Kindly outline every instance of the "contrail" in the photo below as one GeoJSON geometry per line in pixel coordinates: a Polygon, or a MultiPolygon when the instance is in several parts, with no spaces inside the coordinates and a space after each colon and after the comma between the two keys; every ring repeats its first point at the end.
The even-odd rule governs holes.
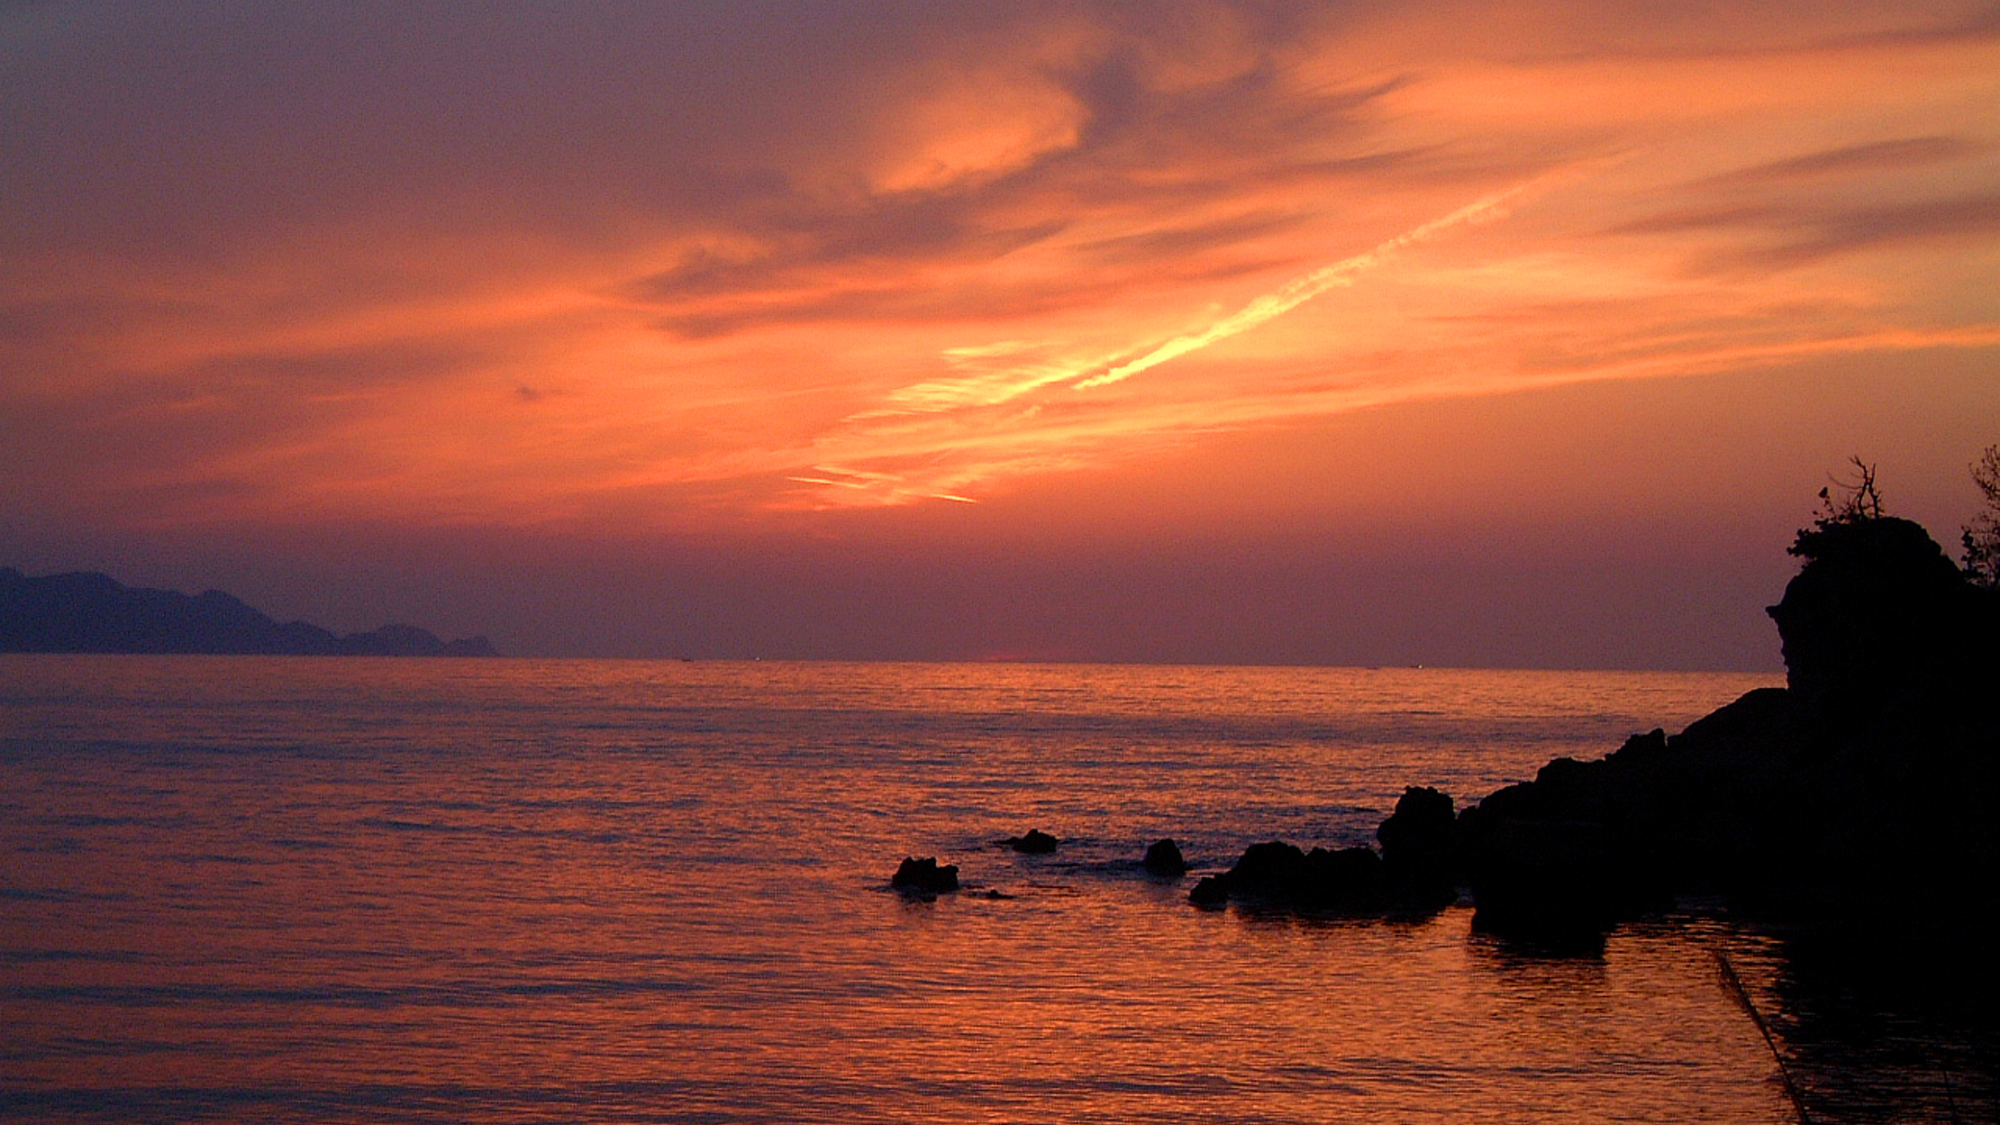
{"type": "Polygon", "coordinates": [[[1366,252],[1338,261],[1293,279],[1274,292],[1259,297],[1234,314],[1197,333],[1176,337],[1138,358],[1072,384],[1078,390],[1115,384],[1160,364],[1264,324],[1336,286],[1349,285],[1354,275],[1376,265],[1395,250],[1429,240],[1450,227],[1506,217],[1505,202],[1529,188],[1535,180],[1481,199],[1389,239],[1366,252]]]}

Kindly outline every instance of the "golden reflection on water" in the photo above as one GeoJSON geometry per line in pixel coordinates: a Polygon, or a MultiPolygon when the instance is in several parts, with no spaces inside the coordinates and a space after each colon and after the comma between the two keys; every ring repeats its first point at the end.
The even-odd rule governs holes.
{"type": "MultiPolygon", "coordinates": [[[[1520,677],[1446,680],[1453,706],[1483,706],[1476,731],[1498,732],[1499,750],[1436,742],[1452,719],[1416,678],[1303,670],[800,669],[478,662],[466,664],[253,661],[32,665],[39,691],[0,720],[5,812],[1,1107],[43,1120],[1303,1121],[1521,1121],[1778,1122],[1792,1119],[1757,1031],[1715,980],[1711,946],[1736,948],[1753,982],[1769,978],[1761,939],[1704,921],[1615,933],[1600,958],[1536,958],[1473,934],[1462,907],[1422,921],[1340,921],[1189,908],[1184,885],[1148,880],[1135,859],[1154,834],[1182,834],[1198,863],[1226,863],[1246,840],[1273,833],[1354,843],[1408,781],[1446,780],[1464,793],[1570,736],[1533,733],[1520,677]],[[918,902],[885,889],[896,859],[915,851],[962,864],[968,891],[918,902]],[[1066,838],[1057,856],[1020,857],[990,842],[1035,824],[1066,838]]],[[[1579,704],[1585,680],[1543,679],[1555,727],[1624,724],[1623,710],[1579,704]]],[[[1595,689],[1638,702],[1736,685],[1632,681],[1595,689]]]]}

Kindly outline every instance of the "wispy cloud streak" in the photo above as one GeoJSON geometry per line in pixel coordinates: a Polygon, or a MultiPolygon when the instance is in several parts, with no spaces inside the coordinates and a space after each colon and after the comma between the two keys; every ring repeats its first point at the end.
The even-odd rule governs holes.
{"type": "Polygon", "coordinates": [[[1532,185],[1521,184],[1473,203],[1396,236],[1366,252],[1333,263],[1296,278],[1200,332],[1175,337],[1142,356],[1075,383],[1076,389],[1083,390],[1116,384],[1169,361],[1256,328],[1333,289],[1352,284],[1354,276],[1376,266],[1398,250],[1430,240],[1455,226],[1492,221],[1506,216],[1506,204],[1532,185]]]}
{"type": "Polygon", "coordinates": [[[881,417],[992,407],[1064,383],[1082,391],[1111,385],[1225,339],[1250,331],[1335,288],[1351,285],[1357,275],[1379,265],[1398,250],[1432,240],[1453,227],[1504,219],[1509,204],[1539,180],[1497,192],[1386,240],[1364,253],[1344,258],[1294,278],[1201,331],[1173,338],[1136,358],[1121,363],[1100,354],[1077,358],[1085,347],[1011,340],[992,344],[946,348],[941,354],[948,366],[968,374],[910,385],[888,393],[886,406],[850,415],[849,422],[864,422],[881,417]]]}

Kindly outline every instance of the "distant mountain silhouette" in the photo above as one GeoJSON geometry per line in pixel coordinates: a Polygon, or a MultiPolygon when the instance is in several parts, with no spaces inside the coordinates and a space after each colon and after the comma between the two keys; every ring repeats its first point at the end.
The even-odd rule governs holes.
{"type": "Polygon", "coordinates": [[[192,597],[175,591],[128,587],[101,573],[83,571],[30,578],[12,567],[0,567],[0,652],[420,656],[497,656],[484,635],[445,642],[426,630],[398,623],[344,636],[305,622],[280,623],[230,595],[213,589],[192,597]]]}

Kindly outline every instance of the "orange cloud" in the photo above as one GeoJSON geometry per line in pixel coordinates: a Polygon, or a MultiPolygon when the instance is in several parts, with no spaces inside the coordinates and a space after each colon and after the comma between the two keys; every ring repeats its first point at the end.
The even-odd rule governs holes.
{"type": "Polygon", "coordinates": [[[0,397],[19,506],[129,522],[348,516],[476,523],[592,522],[707,527],[804,510],[985,500],[1048,476],[1137,461],[1227,434],[1389,404],[1570,382],[1721,373],[1817,355],[1991,347],[2000,294],[2000,35],[1974,5],[1799,6],[1688,21],[1593,5],[1390,5],[1367,12],[1257,13],[1197,4],[1142,21],[1122,7],[928,16],[907,27],[800,12],[793,27],[746,16],[645,14],[578,60],[539,54],[549,27],[477,27],[467,43],[432,41],[371,83],[351,81],[375,63],[297,38],[264,28],[261,49],[160,96],[148,120],[186,141],[169,153],[124,114],[117,60],[199,58],[206,17],[129,27],[96,18],[97,44],[32,12],[4,17],[48,49],[1,90],[27,123],[3,184],[15,204],[0,225],[0,397]],[[531,100],[509,95],[543,72],[476,71],[514,57],[542,59],[556,76],[531,100]],[[301,96],[253,113],[237,95],[275,84],[301,96]]]}

